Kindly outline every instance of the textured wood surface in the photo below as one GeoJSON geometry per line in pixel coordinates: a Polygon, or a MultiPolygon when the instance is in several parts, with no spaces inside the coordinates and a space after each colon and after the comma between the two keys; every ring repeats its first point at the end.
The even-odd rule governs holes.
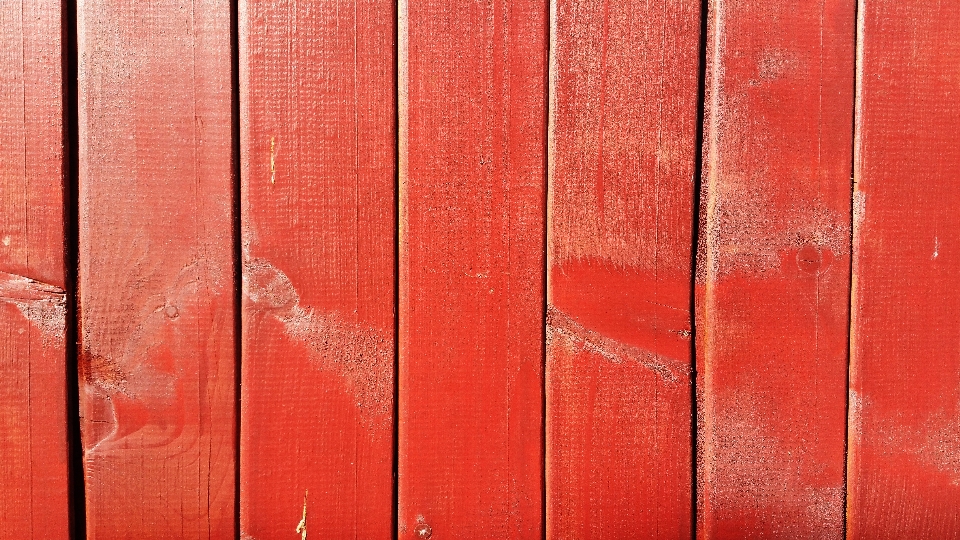
{"type": "Polygon", "coordinates": [[[848,537],[852,539],[927,539],[960,538],[960,320],[957,316],[960,299],[956,294],[960,273],[960,223],[957,219],[960,154],[960,105],[956,102],[960,89],[960,4],[949,2],[925,1],[908,3],[885,0],[865,0],[860,3],[854,213],[855,247],[850,381],[848,537]]]}
{"type": "Polygon", "coordinates": [[[692,237],[700,24],[700,1],[674,0],[663,3],[558,0],[553,7],[552,24],[548,314],[547,341],[547,537],[552,538],[684,538],[692,533],[691,353],[692,237]]]}
{"type": "Polygon", "coordinates": [[[698,270],[698,526],[700,538],[842,538],[844,515],[844,468],[849,286],[850,218],[855,5],[847,0],[764,2],[715,0],[711,5],[708,31],[701,236],[698,270]]]}
{"type": "Polygon", "coordinates": [[[65,341],[66,310],[64,252],[64,154],[61,25],[60,3],[43,0],[0,3],[0,525],[0,539],[67,538],[69,533],[65,341]]]}
{"type": "Polygon", "coordinates": [[[544,0],[494,0],[490,2],[430,0],[400,3],[400,87],[399,450],[399,538],[537,538],[542,535],[543,447],[542,375],[544,324],[544,239],[548,6],[544,0]]]}
{"type": "Polygon", "coordinates": [[[259,540],[295,538],[298,532],[309,538],[390,538],[393,530],[393,439],[395,335],[396,149],[395,4],[388,0],[357,0],[319,3],[288,1],[247,0],[241,3],[241,77],[243,298],[240,499],[242,536],[259,540]]]}
{"type": "Polygon", "coordinates": [[[226,0],[199,1],[189,5],[171,1],[80,0],[79,7],[79,137],[81,405],[88,537],[101,539],[144,538],[235,538],[234,270],[232,228],[230,5],[226,0]]]}

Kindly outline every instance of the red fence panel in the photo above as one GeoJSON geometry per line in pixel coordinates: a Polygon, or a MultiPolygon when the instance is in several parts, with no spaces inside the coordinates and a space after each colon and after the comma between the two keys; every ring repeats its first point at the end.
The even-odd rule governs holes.
{"type": "Polygon", "coordinates": [[[67,538],[69,533],[66,332],[64,205],[64,156],[62,50],[62,13],[59,1],[0,2],[0,220],[0,524],[0,539],[67,538]]]}
{"type": "Polygon", "coordinates": [[[957,219],[960,154],[958,143],[960,76],[960,5],[954,2],[863,0],[860,9],[854,212],[855,247],[850,376],[848,537],[856,539],[912,538],[916,539],[957,538],[960,533],[960,324],[957,285],[960,280],[960,223],[957,219]]]}
{"type": "Polygon", "coordinates": [[[542,379],[544,320],[544,216],[546,185],[547,3],[543,0],[496,0],[487,3],[428,0],[400,3],[400,165],[399,368],[399,538],[435,538],[541,537],[543,516],[542,379]]]}
{"type": "Polygon", "coordinates": [[[393,440],[394,417],[396,181],[395,10],[393,1],[363,0],[324,3],[248,0],[241,4],[241,104],[243,309],[240,482],[241,535],[262,540],[294,537],[296,532],[312,537],[390,538],[393,530],[393,440]]]}
{"type": "Polygon", "coordinates": [[[192,7],[174,1],[122,2],[115,0],[81,0],[79,7],[79,187],[80,229],[79,274],[81,401],[88,537],[97,539],[146,538],[235,538],[235,502],[234,259],[233,255],[230,24],[230,3],[225,0],[197,1],[192,7]]]}
{"type": "Polygon", "coordinates": [[[676,0],[662,3],[559,0],[554,4],[552,26],[548,307],[547,320],[547,535],[551,538],[678,538],[691,536],[692,486],[691,309],[697,102],[701,18],[699,1],[676,0]]]}
{"type": "Polygon", "coordinates": [[[847,0],[764,2],[715,0],[711,6],[707,51],[703,182],[697,318],[699,430],[698,481],[698,537],[709,538],[777,537],[794,538],[842,538],[844,515],[844,467],[849,287],[850,217],[855,5],[847,0]]]}

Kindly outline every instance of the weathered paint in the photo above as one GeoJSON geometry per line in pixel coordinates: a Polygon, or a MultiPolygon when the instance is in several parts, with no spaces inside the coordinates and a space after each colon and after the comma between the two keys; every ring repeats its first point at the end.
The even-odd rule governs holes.
{"type": "Polygon", "coordinates": [[[552,9],[548,318],[547,337],[547,534],[548,538],[683,538],[692,534],[691,318],[694,181],[700,30],[700,1],[676,0],[661,3],[555,0],[552,9]]]}
{"type": "Polygon", "coordinates": [[[305,537],[390,538],[393,527],[393,455],[396,211],[395,4],[389,0],[314,2],[245,0],[240,3],[243,307],[240,496],[242,534],[261,540],[305,537]]]}
{"type": "Polygon", "coordinates": [[[235,513],[234,262],[233,258],[230,30],[230,3],[225,0],[205,0],[190,6],[170,0],[132,3],[113,0],[80,0],[78,7],[79,71],[79,187],[80,223],[79,270],[81,405],[88,538],[95,539],[148,538],[235,538],[235,513]]]}
{"type": "Polygon", "coordinates": [[[0,525],[0,539],[68,538],[70,525],[69,508],[65,325],[66,315],[64,249],[64,155],[61,3],[44,0],[0,3],[0,218],[0,525]]]}
{"type": "Polygon", "coordinates": [[[494,0],[490,2],[430,0],[399,3],[400,68],[399,455],[399,538],[541,538],[543,518],[542,376],[544,324],[544,236],[548,6],[545,0],[494,0]]]}
{"type": "Polygon", "coordinates": [[[960,5],[954,2],[861,0],[859,11],[857,108],[855,164],[854,281],[852,302],[848,479],[848,537],[852,539],[935,539],[960,537],[960,325],[956,292],[960,274],[960,223],[957,219],[960,149],[956,126],[960,125],[960,39],[960,5]]]}
{"type": "Polygon", "coordinates": [[[703,184],[698,269],[698,536],[705,539],[754,537],[843,538],[846,383],[849,273],[855,4],[840,0],[772,2],[713,0],[708,23],[703,184]]]}

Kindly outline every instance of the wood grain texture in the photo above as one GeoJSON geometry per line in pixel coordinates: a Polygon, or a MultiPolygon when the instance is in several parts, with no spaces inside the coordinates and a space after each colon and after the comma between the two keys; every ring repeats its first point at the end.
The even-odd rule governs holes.
{"type": "Polygon", "coordinates": [[[394,2],[382,0],[348,0],[320,3],[288,1],[247,0],[241,3],[242,233],[244,265],[241,426],[241,535],[259,540],[295,538],[302,519],[308,538],[390,538],[393,530],[393,447],[395,334],[396,30],[394,2]]]}
{"type": "Polygon", "coordinates": [[[552,538],[685,538],[692,534],[691,354],[692,236],[700,30],[700,1],[674,0],[662,3],[557,0],[552,19],[548,317],[547,338],[547,537],[552,538]]]}
{"type": "Polygon", "coordinates": [[[66,313],[64,251],[64,156],[61,4],[51,1],[0,2],[0,524],[0,539],[69,538],[69,521],[65,341],[66,313]]]}
{"type": "Polygon", "coordinates": [[[850,373],[848,538],[855,539],[960,539],[960,326],[957,284],[960,279],[960,223],[957,219],[960,142],[956,129],[960,122],[960,41],[957,37],[960,9],[958,3],[929,1],[907,3],[881,0],[865,0],[860,3],[854,209],[854,275],[850,373]]]}
{"type": "Polygon", "coordinates": [[[230,29],[230,4],[227,0],[157,1],[82,0],[78,5],[79,71],[79,134],[81,410],[89,539],[235,538],[234,262],[233,258],[230,29]]]}
{"type": "Polygon", "coordinates": [[[848,331],[851,173],[854,53],[854,3],[838,0],[769,2],[713,0],[708,25],[703,183],[698,291],[698,538],[843,538],[846,381],[848,331]]]}
{"type": "Polygon", "coordinates": [[[544,273],[547,52],[548,4],[543,0],[484,1],[430,0],[400,3],[400,71],[399,463],[399,538],[540,538],[542,531],[544,273]]]}

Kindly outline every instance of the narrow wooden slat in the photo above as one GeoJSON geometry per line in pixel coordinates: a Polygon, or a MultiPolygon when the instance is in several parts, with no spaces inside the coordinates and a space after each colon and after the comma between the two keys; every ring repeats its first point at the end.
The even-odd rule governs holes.
{"type": "Polygon", "coordinates": [[[89,538],[234,538],[235,532],[234,270],[232,230],[230,3],[225,0],[119,2],[115,0],[82,0],[79,4],[79,125],[81,409],[89,538]]]}
{"type": "Polygon", "coordinates": [[[850,373],[848,537],[854,539],[936,539],[960,537],[960,323],[957,284],[960,279],[960,224],[955,213],[960,205],[960,138],[956,129],[960,122],[960,38],[960,3],[935,1],[907,2],[865,0],[860,3],[854,211],[854,275],[850,373]]]}
{"type": "Polygon", "coordinates": [[[0,3],[0,525],[0,539],[69,538],[65,340],[64,189],[62,37],[60,2],[42,0],[0,3]]]}
{"type": "Polygon", "coordinates": [[[242,222],[244,270],[241,425],[241,535],[259,540],[300,537],[390,538],[393,530],[393,451],[396,213],[395,4],[390,0],[346,0],[334,2],[247,0],[241,3],[242,222]]]}
{"type": "Polygon", "coordinates": [[[557,0],[554,5],[552,25],[548,317],[547,340],[547,537],[552,538],[682,538],[691,536],[692,433],[691,428],[691,290],[693,201],[699,57],[700,1],[676,0],[661,3],[557,0]]]}
{"type": "Polygon", "coordinates": [[[545,0],[490,1],[429,0],[400,3],[400,102],[399,509],[400,538],[538,538],[542,533],[542,378],[544,319],[544,244],[547,29],[548,7],[545,0]]]}
{"type": "Polygon", "coordinates": [[[843,538],[846,381],[849,290],[850,217],[855,5],[847,0],[764,2],[714,0],[711,5],[707,46],[708,60],[700,253],[698,264],[698,399],[699,403],[698,538],[778,537],[783,538],[843,538]]]}

